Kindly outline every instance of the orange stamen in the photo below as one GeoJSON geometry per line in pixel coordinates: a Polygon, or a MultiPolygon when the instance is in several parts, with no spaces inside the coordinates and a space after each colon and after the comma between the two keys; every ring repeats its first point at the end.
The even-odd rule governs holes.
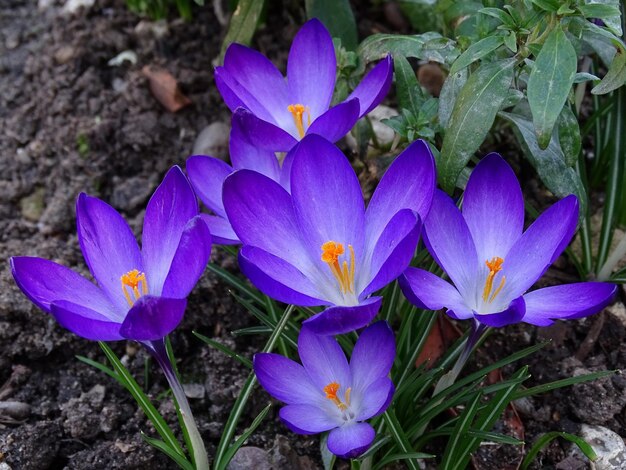
{"type": "Polygon", "coordinates": [[[323,388],[324,393],[326,394],[326,398],[330,400],[342,411],[346,409],[350,404],[351,388],[348,388],[345,393],[345,404],[336,396],[341,386],[336,382],[331,382],[323,388]]]}
{"type": "Polygon", "coordinates": [[[500,292],[504,286],[506,280],[506,276],[502,276],[500,283],[496,290],[492,294],[493,284],[496,274],[502,270],[502,266],[505,260],[499,257],[495,257],[485,262],[487,267],[489,268],[489,273],[486,279],[485,284],[482,295],[483,301],[491,303],[500,292]]]}
{"type": "Polygon", "coordinates": [[[132,308],[134,302],[142,296],[148,294],[148,287],[145,274],[135,269],[128,272],[121,276],[122,290],[127,301],[132,308]],[[130,293],[132,291],[133,297],[131,297],[130,293]],[[138,289],[141,285],[141,291],[138,289]]]}
{"type": "Polygon", "coordinates": [[[310,109],[308,107],[301,104],[293,104],[288,106],[288,111],[292,114],[295,125],[301,138],[305,135],[305,131],[303,119],[305,112],[307,115],[307,128],[311,123],[310,109]]]}
{"type": "Polygon", "coordinates": [[[350,252],[350,263],[345,259],[341,265],[338,258],[346,252],[343,245],[334,241],[328,241],[321,246],[322,253],[321,259],[328,264],[331,271],[338,283],[342,293],[350,292],[354,293],[355,256],[353,246],[347,245],[350,252]]]}

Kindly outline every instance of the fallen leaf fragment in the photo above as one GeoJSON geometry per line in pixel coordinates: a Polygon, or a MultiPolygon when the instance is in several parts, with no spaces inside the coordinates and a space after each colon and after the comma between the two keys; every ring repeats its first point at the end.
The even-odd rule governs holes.
{"type": "Polygon", "coordinates": [[[186,106],[191,104],[191,100],[181,93],[176,80],[167,70],[150,66],[144,66],[141,73],[148,78],[150,89],[155,98],[170,112],[174,113],[186,106]]]}

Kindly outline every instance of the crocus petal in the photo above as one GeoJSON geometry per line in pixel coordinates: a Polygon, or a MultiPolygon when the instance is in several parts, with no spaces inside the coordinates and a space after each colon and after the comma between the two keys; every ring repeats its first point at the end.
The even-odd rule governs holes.
{"type": "Polygon", "coordinates": [[[347,333],[366,326],[377,314],[381,305],[382,297],[371,297],[355,306],[336,306],[330,307],[308,319],[303,324],[319,335],[334,335],[347,333]]]}
{"type": "Polygon", "coordinates": [[[331,101],[335,85],[336,68],[337,68],[334,46],[330,35],[322,23],[316,19],[312,19],[303,25],[295,36],[289,53],[287,69],[288,85],[290,104],[301,104],[309,107],[312,119],[314,120],[327,110],[331,101]]]}
{"type": "MultiPolygon", "coordinates": [[[[393,332],[386,321],[379,321],[370,326],[362,332],[353,350],[350,362],[350,367],[352,375],[352,386],[354,391],[358,390],[363,392],[373,383],[389,374],[395,358],[395,344],[393,332]]],[[[368,418],[358,418],[359,420],[368,418]]]]}
{"type": "Polygon", "coordinates": [[[279,412],[280,418],[291,431],[300,434],[314,434],[327,431],[335,428],[341,424],[341,420],[337,413],[330,413],[321,407],[311,405],[297,404],[283,406],[279,412]]]}
{"type": "Polygon", "coordinates": [[[51,312],[60,325],[76,334],[77,335],[90,340],[99,341],[114,341],[124,339],[119,332],[120,328],[120,323],[110,319],[87,307],[63,300],[53,302],[50,306],[51,312]]]}
{"type": "Polygon", "coordinates": [[[330,336],[322,336],[317,334],[305,325],[302,326],[298,340],[298,352],[303,365],[314,386],[321,390],[329,384],[335,382],[340,385],[339,394],[343,394],[347,388],[352,386],[352,379],[349,364],[342,349],[334,338],[330,336]]]}
{"type": "Polygon", "coordinates": [[[552,319],[571,319],[580,318],[597,313],[612,302],[617,291],[617,286],[608,283],[592,282],[584,282],[565,285],[555,286],[539,289],[524,295],[526,306],[526,312],[522,321],[540,326],[546,326],[552,323],[552,319]]]}
{"type": "Polygon", "coordinates": [[[311,126],[307,129],[306,134],[309,135],[314,134],[322,136],[330,142],[335,142],[347,134],[352,128],[358,120],[358,113],[359,107],[358,100],[354,99],[339,104],[331,108],[312,122],[311,126]]]}
{"type": "Polygon", "coordinates": [[[102,290],[86,279],[68,268],[48,260],[34,257],[11,257],[10,262],[13,276],[18,286],[32,302],[44,311],[51,313],[51,304],[56,301],[68,301],[83,307],[88,308],[99,313],[110,320],[121,321],[127,308],[121,311],[116,308],[102,290]]]}
{"type": "Polygon", "coordinates": [[[359,456],[369,448],[375,437],[375,430],[367,423],[358,423],[354,422],[342,426],[333,430],[329,433],[327,444],[330,451],[337,456],[344,458],[353,458],[359,456]]]}
{"type": "Polygon", "coordinates": [[[411,209],[419,214],[424,221],[430,209],[436,184],[436,175],[434,158],[428,144],[422,140],[418,140],[405,149],[394,161],[387,170],[376,189],[367,208],[366,215],[366,227],[368,247],[374,247],[381,233],[395,214],[402,209],[411,209]]]}
{"type": "Polygon", "coordinates": [[[476,246],[479,262],[490,260],[494,257],[505,258],[509,250],[522,234],[524,223],[524,205],[522,193],[518,180],[510,166],[497,153],[492,153],[483,158],[473,171],[470,177],[464,194],[462,212],[471,233],[476,246]]]}
{"type": "Polygon", "coordinates": [[[395,390],[393,382],[387,377],[382,377],[369,385],[366,390],[361,390],[359,398],[354,394],[354,403],[356,407],[356,400],[358,399],[358,413],[355,420],[361,421],[366,420],[379,414],[385,410],[393,397],[395,390]]]}
{"type": "Polygon", "coordinates": [[[260,290],[266,295],[270,297],[285,303],[303,306],[317,306],[327,304],[315,286],[306,276],[290,263],[259,248],[245,244],[239,252],[239,263],[242,273],[260,290]]]}
{"type": "Polygon", "coordinates": [[[358,98],[360,105],[360,109],[359,118],[368,113],[380,103],[388,93],[391,86],[393,75],[393,65],[391,56],[389,55],[376,65],[362,80],[353,92],[349,95],[348,99],[358,98]]]}
{"type": "Polygon", "coordinates": [[[228,48],[224,58],[224,67],[232,77],[256,99],[272,117],[277,124],[283,126],[288,105],[287,84],[285,78],[269,59],[259,52],[234,42],[228,48]]]}
{"type": "Polygon", "coordinates": [[[209,260],[211,252],[211,233],[201,217],[197,216],[189,221],[183,231],[164,283],[161,296],[175,298],[186,298],[198,281],[205,269],[209,260]]]}
{"type": "Polygon", "coordinates": [[[143,271],[142,259],[137,242],[129,226],[119,213],[109,205],[98,199],[82,193],[78,196],[76,208],[78,237],[81,249],[86,262],[92,274],[100,286],[120,311],[126,311],[129,307],[121,288],[121,276],[133,270],[143,271]]]}
{"type": "Polygon", "coordinates": [[[357,176],[346,158],[339,149],[320,136],[307,135],[295,150],[294,161],[292,165],[291,184],[293,202],[301,233],[311,257],[317,264],[321,272],[326,273],[330,283],[335,287],[336,283],[327,265],[321,259],[321,248],[324,243],[331,241],[343,244],[347,254],[349,245],[353,246],[357,262],[362,259],[364,242],[364,203],[360,185],[357,176]]]}
{"type": "MultiPolygon", "coordinates": [[[[240,115],[234,114],[232,121],[232,126],[229,143],[230,157],[234,169],[249,169],[267,176],[277,182],[280,178],[280,169],[277,157],[273,151],[261,148],[253,144],[248,140],[246,132],[243,128],[240,115]]],[[[220,189],[220,205],[221,203],[221,191],[220,189]]]]}
{"type": "Polygon", "coordinates": [[[482,324],[492,327],[501,327],[521,321],[525,313],[525,302],[523,297],[518,297],[517,299],[513,300],[507,308],[501,312],[486,314],[479,314],[478,312],[474,312],[474,317],[482,324]]]}
{"type": "Polygon", "coordinates": [[[198,205],[196,197],[187,179],[179,167],[174,166],[166,175],[163,181],[155,191],[147,206],[144,219],[142,238],[142,259],[151,295],[160,295],[174,257],[181,241],[181,236],[188,222],[198,214],[198,205]]]}
{"type": "Polygon", "coordinates": [[[260,384],[267,392],[275,398],[288,404],[308,404],[310,405],[322,403],[324,399],[323,389],[315,388],[303,366],[281,355],[270,353],[260,353],[254,355],[253,361],[255,373],[260,384]]]}
{"type": "Polygon", "coordinates": [[[399,279],[399,283],[403,293],[411,303],[419,308],[433,310],[437,310],[445,308],[453,310],[455,318],[460,319],[472,318],[473,314],[472,310],[467,306],[457,289],[449,283],[434,274],[418,268],[409,267],[399,279]]]}
{"type": "Polygon", "coordinates": [[[213,243],[220,245],[236,245],[241,243],[234,231],[228,219],[217,216],[206,214],[200,214],[203,220],[209,229],[213,243]]]}
{"type": "Polygon", "coordinates": [[[235,112],[236,118],[241,120],[242,128],[245,129],[245,138],[253,145],[257,146],[258,148],[273,151],[289,151],[298,141],[290,134],[281,128],[272,123],[257,117],[256,115],[244,108],[237,108],[235,112]]]}
{"type": "Polygon", "coordinates": [[[164,338],[178,326],[183,317],[187,302],[186,299],[177,299],[147,295],[139,298],[129,311],[119,331],[121,335],[127,339],[138,341],[152,341],[164,338]]]}
{"type": "MultiPolygon", "coordinates": [[[[382,233],[373,250],[366,253],[372,257],[368,268],[370,275],[374,277],[361,294],[362,298],[385,286],[394,280],[408,267],[415,252],[421,230],[421,222],[418,215],[409,209],[403,209],[394,216],[382,233]]],[[[363,264],[368,265],[368,260],[363,264]]],[[[365,278],[359,278],[360,281],[365,278]]]]}
{"type": "Polygon", "coordinates": [[[214,69],[214,77],[216,85],[225,103],[233,113],[240,108],[244,108],[265,122],[276,124],[272,115],[258,99],[240,83],[237,80],[228,70],[221,66],[214,69]]]}
{"type": "Polygon", "coordinates": [[[521,295],[533,285],[549,267],[569,241],[573,233],[572,228],[576,223],[578,216],[578,203],[575,196],[571,195],[556,203],[539,216],[535,222],[528,228],[517,242],[513,245],[504,261],[501,273],[507,277],[504,287],[496,300],[505,303],[521,295]]]}
{"type": "Polygon", "coordinates": [[[424,233],[424,241],[429,251],[453,282],[460,293],[465,298],[470,298],[475,295],[476,274],[478,266],[476,249],[469,229],[459,210],[454,204],[451,198],[441,191],[436,190],[430,212],[425,222],[424,233]]]}
{"type": "Polygon", "coordinates": [[[279,182],[284,189],[291,194],[291,170],[294,158],[295,152],[295,147],[290,151],[288,152],[283,160],[281,169],[279,182]]]}
{"type": "Polygon", "coordinates": [[[226,217],[222,201],[222,186],[227,176],[233,172],[233,168],[224,162],[216,158],[202,155],[196,155],[189,158],[186,163],[187,172],[193,189],[203,203],[205,205],[216,214],[222,217],[226,217]]]}

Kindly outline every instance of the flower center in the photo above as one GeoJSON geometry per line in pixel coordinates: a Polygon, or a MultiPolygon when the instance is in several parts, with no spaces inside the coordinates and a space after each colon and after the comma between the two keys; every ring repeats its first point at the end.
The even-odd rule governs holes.
{"type": "Polygon", "coordinates": [[[342,293],[354,293],[355,258],[355,254],[352,245],[347,245],[350,252],[350,265],[346,259],[340,266],[338,257],[345,253],[343,245],[334,241],[328,241],[321,246],[322,253],[321,258],[327,264],[338,283],[342,293]]]}
{"type": "Polygon", "coordinates": [[[142,295],[146,295],[148,292],[148,286],[145,274],[136,269],[128,272],[121,276],[122,291],[130,307],[134,305],[135,301],[139,299],[142,295]],[[140,288],[141,285],[141,292],[140,288]]]}
{"type": "Polygon", "coordinates": [[[500,292],[504,286],[506,280],[506,276],[502,276],[500,283],[496,290],[492,293],[494,279],[497,273],[502,270],[502,266],[504,262],[504,259],[497,257],[493,257],[492,259],[486,261],[486,265],[489,269],[489,273],[487,276],[484,287],[482,297],[483,301],[486,302],[491,303],[496,297],[500,292]]]}
{"type": "Polygon", "coordinates": [[[299,134],[300,138],[304,137],[305,133],[305,129],[303,119],[305,112],[307,116],[307,127],[311,126],[311,121],[310,108],[301,104],[293,104],[288,106],[288,110],[292,115],[294,122],[299,134]]]}
{"type": "Polygon", "coordinates": [[[326,395],[326,398],[332,401],[341,411],[345,411],[350,405],[351,388],[347,388],[345,392],[344,397],[345,403],[340,400],[337,396],[337,394],[340,388],[340,384],[336,382],[332,382],[325,386],[323,390],[326,395]]]}

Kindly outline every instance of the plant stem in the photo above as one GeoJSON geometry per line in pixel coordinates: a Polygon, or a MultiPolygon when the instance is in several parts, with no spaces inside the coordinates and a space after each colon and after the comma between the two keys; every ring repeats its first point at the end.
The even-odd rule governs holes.
{"type": "Polygon", "coordinates": [[[207,454],[203,441],[193,417],[191,409],[183,388],[178,378],[168,357],[164,339],[156,341],[152,341],[145,345],[149,350],[161,368],[167,380],[172,391],[187,431],[192,448],[190,450],[196,470],[209,470],[209,466],[207,454]]]}

